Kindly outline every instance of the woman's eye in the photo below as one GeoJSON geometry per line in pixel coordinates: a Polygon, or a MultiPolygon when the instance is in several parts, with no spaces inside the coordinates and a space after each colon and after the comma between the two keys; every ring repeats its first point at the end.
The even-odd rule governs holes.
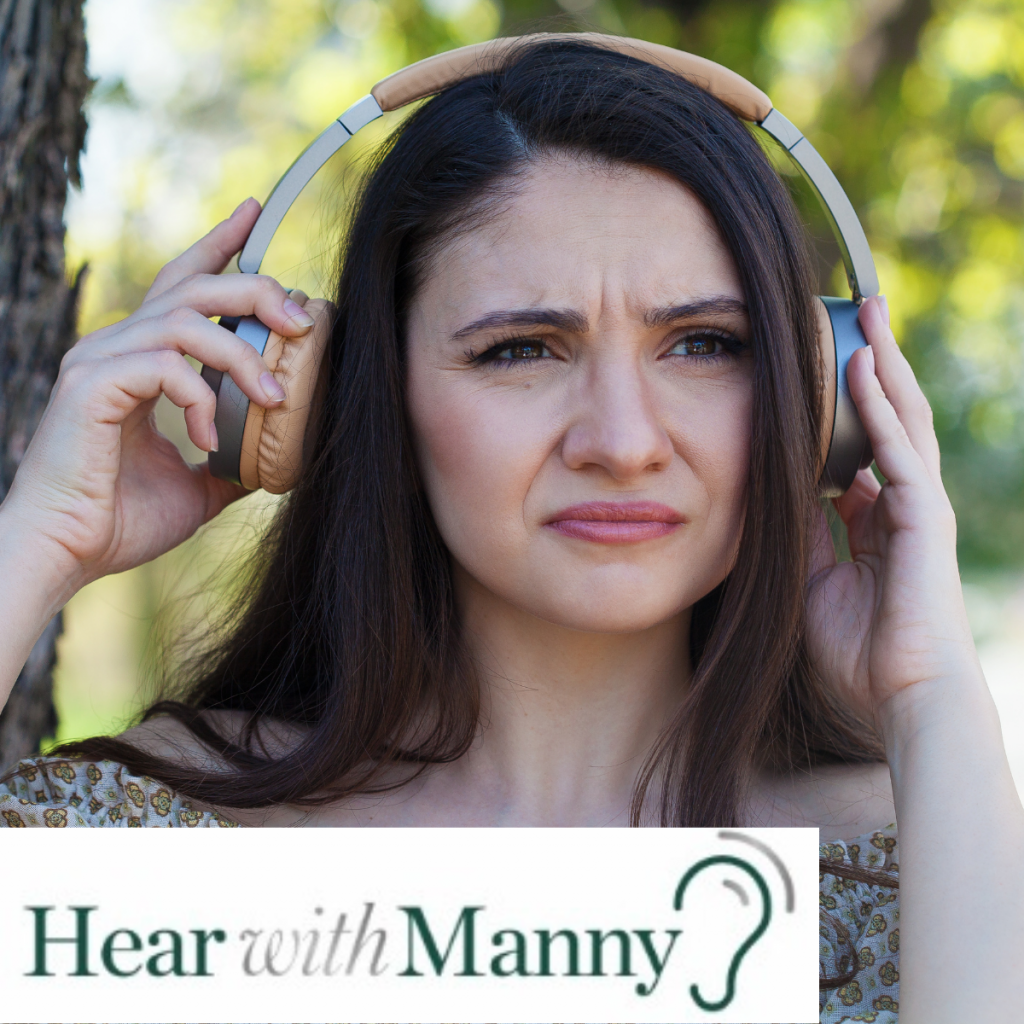
{"type": "Polygon", "coordinates": [[[506,345],[494,351],[494,358],[513,361],[522,361],[543,358],[548,354],[545,346],[537,342],[522,341],[506,345]]]}
{"type": "Polygon", "coordinates": [[[681,339],[675,343],[669,353],[675,355],[706,357],[717,355],[725,350],[722,340],[713,336],[701,335],[695,335],[681,339]]]}

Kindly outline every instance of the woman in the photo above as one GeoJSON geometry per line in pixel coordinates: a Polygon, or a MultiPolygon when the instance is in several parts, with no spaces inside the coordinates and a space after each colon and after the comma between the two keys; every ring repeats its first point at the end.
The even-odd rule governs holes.
{"type": "MultiPolygon", "coordinates": [[[[1024,902],[1013,853],[1024,837],[1024,819],[963,611],[949,504],[928,406],[890,332],[884,300],[865,301],[859,317],[870,346],[851,360],[848,379],[886,484],[865,470],[836,506],[849,532],[853,561],[837,564],[817,494],[823,409],[809,266],[792,202],[750,132],[713,97],[668,71],[577,42],[520,47],[502,69],[457,84],[421,107],[390,140],[368,178],[350,229],[334,311],[310,306],[330,336],[304,475],[269,531],[232,619],[139,725],[122,735],[74,743],[11,774],[0,808],[6,824],[481,825],[818,825],[825,845],[822,1020],[894,1020],[903,986],[904,1021],[978,1021],[1009,1012],[1010,979],[1024,945],[1016,911],[1024,902]],[[906,855],[897,891],[895,818],[906,855]]],[[[138,312],[81,340],[65,360],[50,405],[0,512],[0,677],[6,694],[46,621],[87,581],[137,565],[175,546],[244,492],[182,462],[149,418],[160,392],[183,408],[192,441],[215,450],[213,394],[182,354],[229,372],[250,400],[271,409],[285,397],[259,356],[207,316],[252,314],[286,337],[313,329],[314,317],[270,278],[220,274],[260,212],[252,199],[160,273],[138,312]]]]}

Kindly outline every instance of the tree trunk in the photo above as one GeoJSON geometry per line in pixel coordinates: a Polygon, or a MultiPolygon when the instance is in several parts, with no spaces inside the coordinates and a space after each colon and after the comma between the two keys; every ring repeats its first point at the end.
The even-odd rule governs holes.
{"type": "MultiPolygon", "coordinates": [[[[91,83],[86,72],[82,0],[0,0],[0,500],[5,495],[44,409],[64,352],[73,344],[81,271],[70,284],[65,272],[63,215],[69,180],[79,186],[79,159],[86,128],[82,106],[91,83]]],[[[60,623],[59,615],[47,628],[28,659],[0,718],[0,768],[36,751],[41,740],[55,731],[56,717],[52,696],[52,672],[60,623]]]]}

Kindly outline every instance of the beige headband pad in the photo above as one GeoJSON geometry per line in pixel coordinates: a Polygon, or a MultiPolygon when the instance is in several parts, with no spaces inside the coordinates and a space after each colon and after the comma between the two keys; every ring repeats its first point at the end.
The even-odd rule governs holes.
{"type": "Polygon", "coordinates": [[[249,490],[262,489],[280,495],[295,486],[303,466],[303,447],[307,425],[313,404],[318,374],[331,330],[331,305],[323,299],[311,299],[302,304],[316,320],[314,327],[301,338],[286,338],[274,332],[270,334],[264,352],[264,360],[286,393],[285,401],[274,409],[265,409],[250,402],[243,438],[239,471],[240,482],[249,490]]]}
{"type": "Polygon", "coordinates": [[[422,60],[399,71],[378,82],[370,91],[383,111],[391,111],[435,93],[467,77],[495,70],[516,47],[544,41],[584,41],[667,68],[708,91],[743,119],[760,122],[772,110],[769,97],[737,73],[706,59],[659,44],[598,33],[536,33],[518,37],[502,38],[457,49],[422,60]]]}

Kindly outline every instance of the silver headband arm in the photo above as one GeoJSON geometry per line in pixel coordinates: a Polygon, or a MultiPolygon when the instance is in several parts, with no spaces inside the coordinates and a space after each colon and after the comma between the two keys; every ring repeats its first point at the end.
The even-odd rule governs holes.
{"type": "Polygon", "coordinates": [[[814,191],[825,211],[840,248],[854,301],[878,294],[879,286],[875,264],[862,226],[846,194],[830,168],[810,143],[790,121],[774,109],[759,124],[786,149],[814,191]]]}
{"type": "Polygon", "coordinates": [[[368,95],[358,101],[327,128],[302,152],[281,178],[268,198],[238,260],[241,273],[257,273],[271,241],[292,204],[320,168],[360,129],[384,113],[372,95],[368,95]]]}

